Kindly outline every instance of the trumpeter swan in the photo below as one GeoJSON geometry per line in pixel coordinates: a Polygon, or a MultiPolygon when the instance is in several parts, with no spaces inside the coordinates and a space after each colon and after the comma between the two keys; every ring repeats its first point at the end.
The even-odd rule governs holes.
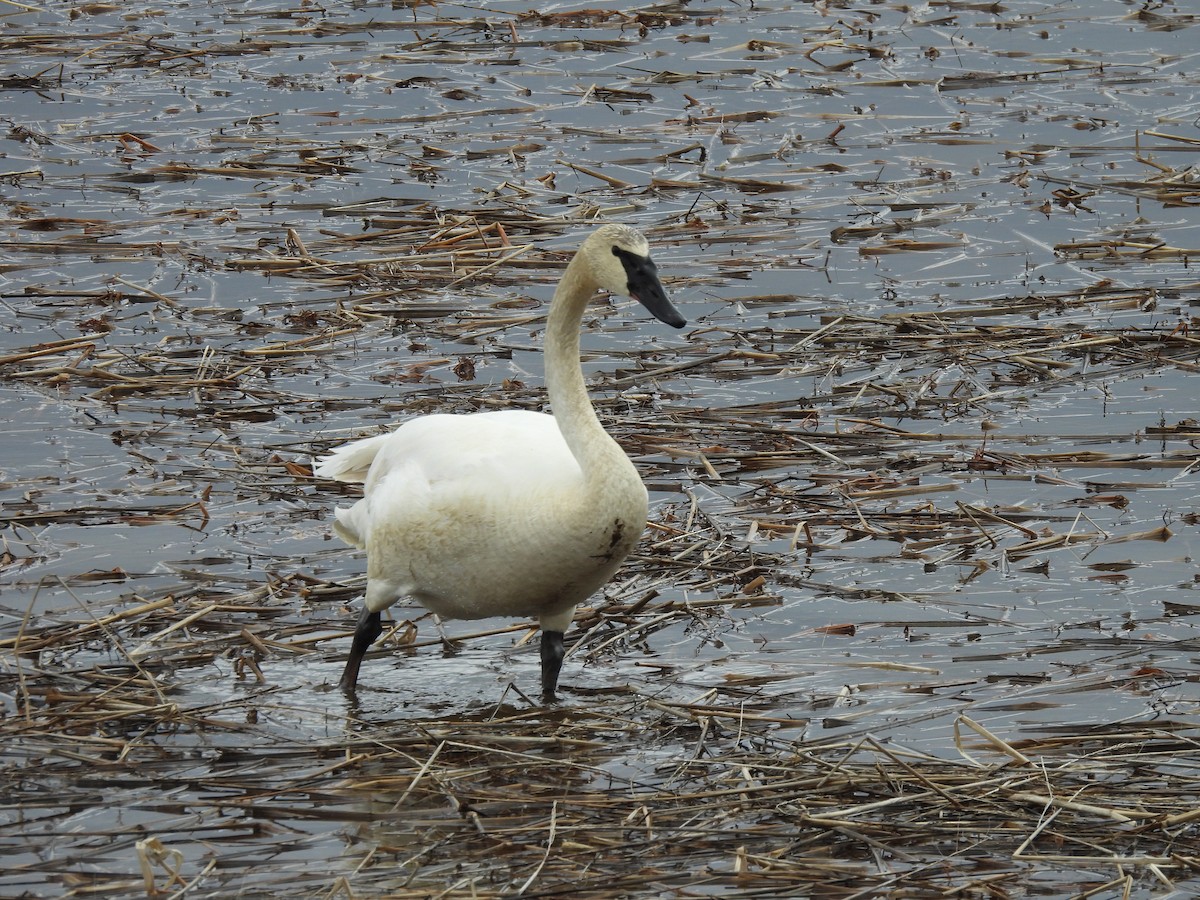
{"type": "Polygon", "coordinates": [[[339,686],[353,693],[365,652],[382,631],[380,612],[406,596],[443,618],[537,617],[542,631],[540,654],[543,697],[553,701],[564,654],[563,635],[578,605],[608,581],[642,535],[647,517],[648,494],[632,462],[602,427],[588,397],[580,364],[579,336],[584,309],[598,289],[630,295],[664,323],[680,329],[687,323],[664,294],[645,237],[628,226],[608,224],[591,233],[571,260],[552,298],[545,333],[545,377],[552,415],[516,410],[457,415],[424,415],[405,422],[391,433],[350,443],[323,457],[313,469],[317,476],[364,484],[364,497],[348,509],[336,509],[335,532],[349,544],[368,551],[365,602],[339,686]]]}

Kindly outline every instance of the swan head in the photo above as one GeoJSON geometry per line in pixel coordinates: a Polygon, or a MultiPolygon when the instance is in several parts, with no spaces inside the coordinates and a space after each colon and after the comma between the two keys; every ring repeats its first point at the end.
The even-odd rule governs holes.
{"type": "Polygon", "coordinates": [[[657,274],[657,268],[650,256],[648,241],[639,231],[625,225],[607,224],[597,229],[585,242],[581,249],[588,259],[593,277],[601,289],[629,296],[641,303],[657,319],[677,329],[686,325],[686,320],[668,299],[657,274]]]}

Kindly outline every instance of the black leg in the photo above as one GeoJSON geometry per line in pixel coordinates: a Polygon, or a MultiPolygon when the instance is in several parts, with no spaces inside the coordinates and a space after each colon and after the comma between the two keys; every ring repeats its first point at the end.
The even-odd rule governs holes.
{"type": "Polygon", "coordinates": [[[348,693],[354,693],[361,664],[367,650],[382,632],[381,612],[371,612],[364,608],[357,625],[353,638],[352,645],[345,668],[339,682],[339,686],[348,693]]]}
{"type": "Polygon", "coordinates": [[[565,652],[563,640],[564,632],[543,630],[541,640],[540,651],[543,698],[544,702],[552,702],[556,699],[555,691],[565,652]]]}

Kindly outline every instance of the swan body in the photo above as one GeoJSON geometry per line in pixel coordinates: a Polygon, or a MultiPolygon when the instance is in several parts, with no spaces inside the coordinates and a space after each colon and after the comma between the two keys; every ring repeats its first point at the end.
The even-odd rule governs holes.
{"type": "Polygon", "coordinates": [[[563,275],[550,306],[545,337],[545,371],[552,415],[514,410],[458,415],[425,415],[407,421],[389,434],[352,442],[321,459],[313,469],[317,476],[364,484],[364,497],[349,508],[336,510],[335,532],[348,543],[367,551],[368,581],[364,607],[340,685],[353,692],[364,653],[382,631],[379,612],[407,596],[443,618],[537,617],[542,630],[542,695],[553,700],[564,651],[562,639],[578,605],[608,581],[640,538],[646,523],[648,495],[633,463],[601,426],[588,397],[580,366],[579,333],[584,310],[598,289],[631,295],[665,323],[681,328],[686,323],[664,294],[643,235],[623,225],[603,225],[584,241],[563,275]]]}

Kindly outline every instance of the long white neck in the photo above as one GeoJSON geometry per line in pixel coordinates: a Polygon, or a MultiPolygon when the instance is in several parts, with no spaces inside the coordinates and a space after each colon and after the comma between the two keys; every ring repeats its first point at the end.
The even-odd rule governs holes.
{"type": "Polygon", "coordinates": [[[632,466],[622,450],[603,428],[589,400],[581,368],[580,353],[580,328],[585,309],[597,289],[582,250],[573,257],[555,291],[548,316],[545,338],[545,373],[551,408],[565,441],[581,467],[587,485],[592,486],[605,479],[615,468],[619,471],[632,466]]]}

